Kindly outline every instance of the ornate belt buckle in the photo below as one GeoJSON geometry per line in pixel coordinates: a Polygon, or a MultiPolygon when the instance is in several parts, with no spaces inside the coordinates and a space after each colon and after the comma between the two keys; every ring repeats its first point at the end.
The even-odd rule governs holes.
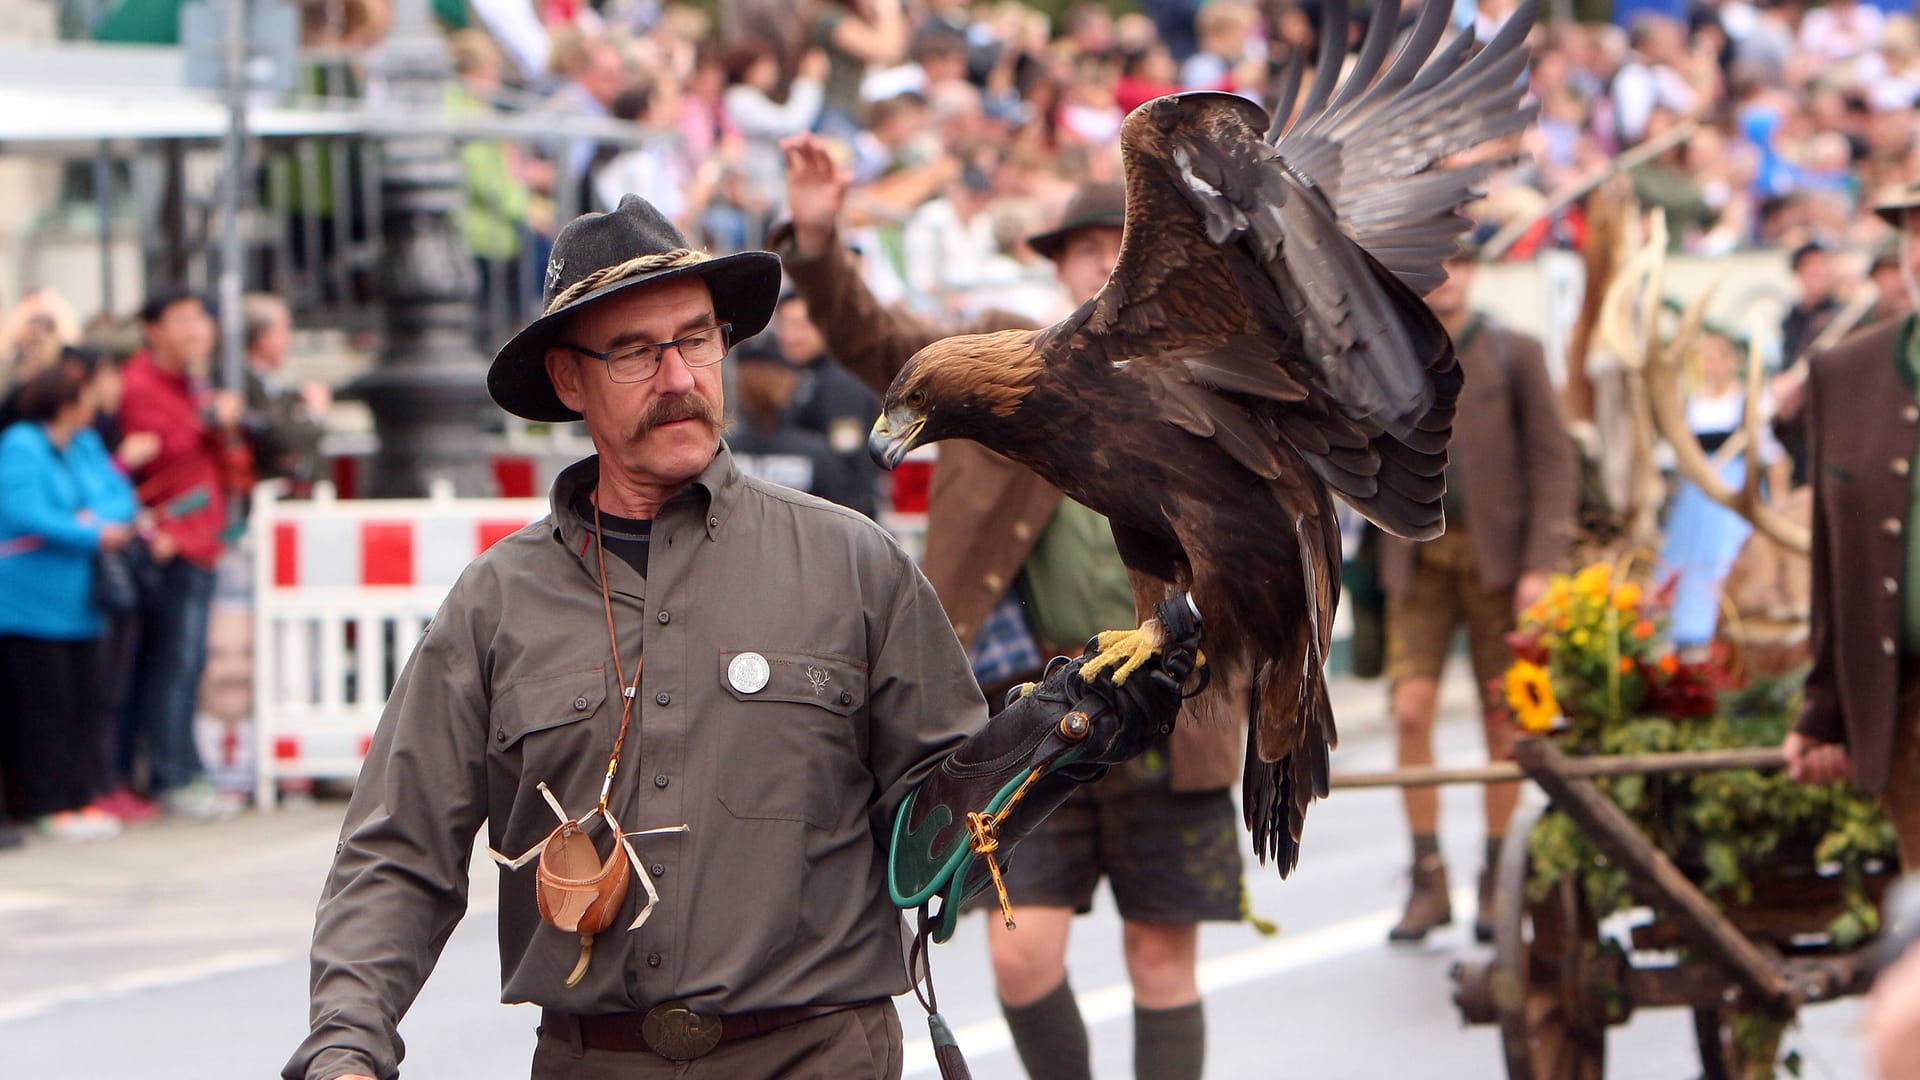
{"type": "Polygon", "coordinates": [[[679,1002],[668,1002],[655,1006],[646,1013],[641,1024],[642,1035],[651,1050],[663,1058],[674,1061],[686,1061],[701,1057],[714,1049],[722,1039],[723,1024],[719,1018],[695,1013],[679,1002]]]}

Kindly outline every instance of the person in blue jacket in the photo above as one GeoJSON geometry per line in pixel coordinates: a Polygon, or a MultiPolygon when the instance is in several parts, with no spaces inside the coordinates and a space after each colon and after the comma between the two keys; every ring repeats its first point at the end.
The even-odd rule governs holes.
{"type": "Polygon", "coordinates": [[[70,355],[25,383],[19,396],[19,420],[0,434],[0,621],[0,748],[4,749],[10,781],[9,810],[57,840],[107,839],[119,831],[117,819],[90,804],[109,790],[112,778],[103,774],[100,646],[104,622],[93,597],[97,553],[124,548],[135,536],[136,496],[92,426],[98,409],[93,371],[84,360],[70,355]]]}

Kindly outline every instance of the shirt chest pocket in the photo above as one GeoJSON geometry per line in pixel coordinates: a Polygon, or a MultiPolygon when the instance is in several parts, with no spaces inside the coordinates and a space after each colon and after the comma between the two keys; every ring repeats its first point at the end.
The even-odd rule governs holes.
{"type": "Polygon", "coordinates": [[[724,741],[714,760],[713,790],[726,810],[736,818],[801,821],[825,829],[864,812],[871,786],[859,731],[868,690],[866,666],[844,657],[793,651],[722,650],[716,674],[724,693],[717,726],[724,741]]]}
{"type": "Polygon", "coordinates": [[[564,800],[569,772],[589,771],[597,778],[611,749],[611,719],[601,716],[607,697],[605,672],[596,670],[522,680],[513,685],[492,706],[491,752],[515,766],[520,775],[547,782],[564,800]]]}

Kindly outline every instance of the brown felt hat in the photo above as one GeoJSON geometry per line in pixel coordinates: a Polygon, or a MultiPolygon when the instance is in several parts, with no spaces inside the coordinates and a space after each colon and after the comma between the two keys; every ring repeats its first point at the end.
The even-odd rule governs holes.
{"type": "Polygon", "coordinates": [[[504,410],[529,420],[555,422],[579,419],[579,414],[560,402],[546,370],[544,357],[570,314],[620,291],[688,275],[701,277],[708,285],[718,319],[731,324],[734,345],[761,332],[769,322],[780,290],[781,269],[777,255],[755,250],[711,258],[690,251],[682,233],[646,200],[628,193],[613,212],[584,214],[569,222],[556,237],[548,264],[543,299],[545,313],[501,347],[488,372],[488,388],[495,402],[504,410]],[[649,265],[649,256],[658,257],[658,265],[649,265]]]}
{"type": "Polygon", "coordinates": [[[1125,221],[1126,200],[1124,184],[1111,181],[1088,181],[1080,184],[1068,202],[1059,224],[1049,231],[1030,236],[1026,242],[1034,251],[1047,258],[1057,257],[1070,234],[1083,229],[1105,227],[1122,228],[1125,221]]]}
{"type": "Polygon", "coordinates": [[[1909,210],[1920,209],[1920,184],[1914,184],[1907,187],[1892,197],[1874,206],[1874,213],[1882,219],[1897,228],[1901,227],[1904,213],[1909,210]]]}

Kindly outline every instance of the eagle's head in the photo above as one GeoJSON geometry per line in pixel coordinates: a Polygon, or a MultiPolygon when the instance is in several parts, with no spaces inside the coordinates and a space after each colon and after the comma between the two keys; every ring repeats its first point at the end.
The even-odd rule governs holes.
{"type": "Polygon", "coordinates": [[[1013,415],[1031,391],[1043,365],[1033,346],[1037,331],[1013,330],[992,333],[954,336],[929,345],[911,357],[895,377],[869,439],[869,452],[883,468],[892,469],[916,446],[954,437],[973,438],[999,450],[993,435],[1013,415]]]}

